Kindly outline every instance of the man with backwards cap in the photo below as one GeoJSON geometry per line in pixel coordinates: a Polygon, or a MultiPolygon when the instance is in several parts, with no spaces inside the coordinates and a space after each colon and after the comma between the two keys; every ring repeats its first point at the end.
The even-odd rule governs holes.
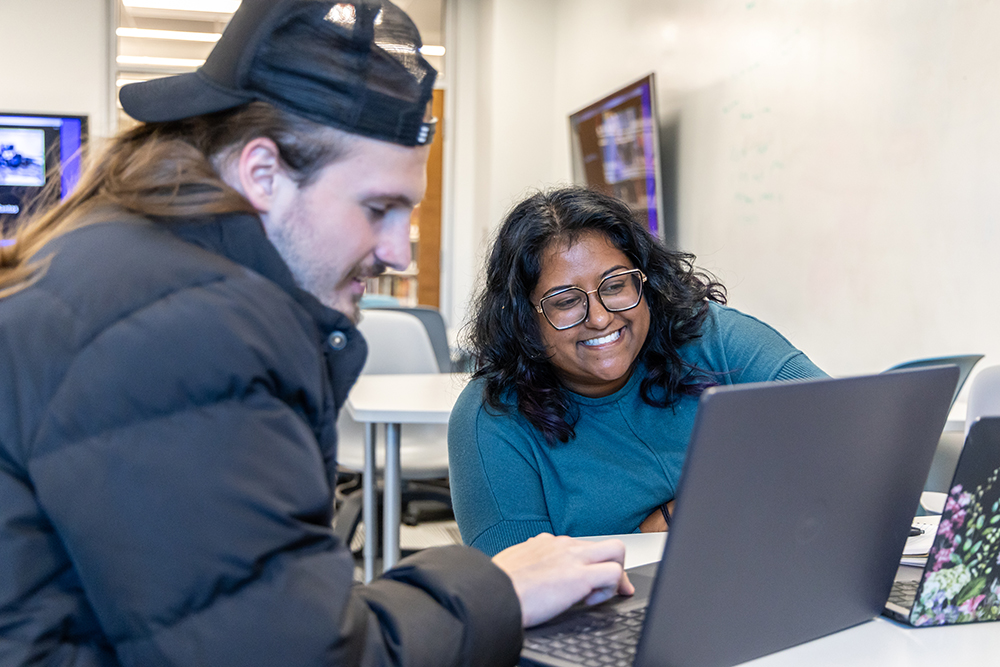
{"type": "Polygon", "coordinates": [[[420,37],[408,17],[388,1],[245,0],[203,67],[195,73],[126,86],[121,93],[123,108],[143,124],[116,137],[93,163],[71,197],[20,226],[11,245],[0,246],[0,562],[0,665],[509,665],[517,660],[523,627],[546,620],[580,599],[593,603],[632,589],[621,568],[623,545],[540,536],[490,559],[467,547],[423,550],[368,586],[352,586],[353,555],[330,534],[337,414],[366,357],[365,343],[352,324],[366,277],[409,264],[408,217],[425,192],[425,162],[434,127],[424,116],[436,72],[419,56],[420,37]]]}

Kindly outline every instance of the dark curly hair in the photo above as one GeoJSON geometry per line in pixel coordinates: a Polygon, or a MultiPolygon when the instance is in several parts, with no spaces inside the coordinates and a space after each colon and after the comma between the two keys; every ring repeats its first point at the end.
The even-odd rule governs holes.
{"type": "Polygon", "coordinates": [[[467,336],[476,363],[475,377],[485,379],[484,400],[492,409],[506,411],[512,391],[520,412],[543,433],[548,443],[566,442],[574,436],[575,416],[569,414],[569,399],[542,342],[539,317],[529,296],[539,281],[543,252],[555,241],[572,243],[582,234],[595,231],[604,235],[649,277],[643,293],[651,313],[649,332],[638,357],[649,370],[640,387],[644,402],[657,407],[672,407],[682,395],[698,395],[713,381],[703,372],[683,361],[678,352],[682,345],[698,336],[710,302],[726,303],[725,288],[711,276],[694,268],[694,255],[669,250],[640,224],[626,204],[616,199],[586,188],[572,187],[537,193],[512,208],[499,228],[487,264],[486,283],[475,299],[467,336]]]}

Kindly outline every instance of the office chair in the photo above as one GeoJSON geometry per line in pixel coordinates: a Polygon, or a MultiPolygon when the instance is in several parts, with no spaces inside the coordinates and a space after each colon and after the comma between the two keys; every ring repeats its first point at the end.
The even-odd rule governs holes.
{"type": "Polygon", "coordinates": [[[968,378],[973,368],[984,355],[980,354],[971,354],[969,355],[956,355],[921,359],[904,362],[891,367],[886,372],[891,371],[939,365],[956,365],[959,369],[959,378],[952,399],[953,406],[960,392],[968,378]]]}
{"type": "Polygon", "coordinates": [[[921,496],[920,504],[925,510],[936,513],[942,513],[952,478],[963,446],[972,424],[981,417],[1000,416],[1000,366],[990,366],[983,369],[972,378],[968,396],[964,431],[950,431],[943,434],[933,463],[926,490],[921,496]]]}
{"type": "Polygon", "coordinates": [[[965,423],[965,435],[967,436],[972,424],[981,417],[991,417],[1000,416],[1000,366],[989,366],[984,368],[973,378],[968,397],[967,411],[965,423]]]}
{"type": "MultiPolygon", "coordinates": [[[[939,497],[948,490],[964,441],[964,435],[958,431],[944,431],[941,436],[927,479],[924,493],[921,497],[921,506],[928,511],[935,511],[939,497]]],[[[885,372],[946,364],[956,365],[959,370],[959,378],[952,396],[951,405],[954,405],[973,368],[984,355],[978,354],[926,358],[904,362],[891,367],[885,372]]]]}
{"type": "MultiPolygon", "coordinates": [[[[399,309],[374,309],[362,311],[362,319],[358,326],[369,345],[369,354],[361,374],[407,374],[440,372],[439,360],[425,326],[417,316],[399,309]]],[[[419,520],[418,511],[422,502],[431,501],[445,508],[444,513],[450,515],[451,501],[446,479],[448,474],[447,424],[404,424],[401,430],[401,477],[405,484],[403,491],[403,523],[414,524],[419,520]]],[[[343,409],[338,421],[338,465],[354,473],[357,478],[369,472],[364,470],[364,425],[354,421],[343,409]]],[[[360,485],[356,479],[338,486],[338,509],[334,524],[334,533],[349,545],[361,519],[363,500],[360,485]]],[[[376,476],[384,471],[385,448],[376,447],[376,476]]],[[[383,516],[380,508],[376,516],[383,516]]],[[[377,494],[378,502],[383,495],[377,494]]]]}
{"type": "Polygon", "coordinates": [[[435,308],[424,306],[408,307],[385,305],[370,306],[370,310],[395,310],[413,315],[419,319],[425,328],[436,357],[439,371],[443,373],[454,371],[445,322],[439,310],[435,308]]]}

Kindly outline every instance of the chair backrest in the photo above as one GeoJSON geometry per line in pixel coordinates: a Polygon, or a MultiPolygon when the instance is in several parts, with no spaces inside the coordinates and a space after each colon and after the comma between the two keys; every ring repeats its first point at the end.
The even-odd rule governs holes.
{"type": "Polygon", "coordinates": [[[435,354],[440,372],[446,373],[454,371],[446,326],[440,311],[435,308],[425,306],[405,307],[400,307],[388,305],[377,305],[366,308],[370,310],[394,310],[411,314],[418,318],[425,327],[435,354]]]}
{"type": "Polygon", "coordinates": [[[426,329],[422,322],[414,315],[395,309],[375,309],[362,311],[363,315],[358,327],[368,344],[369,352],[367,360],[362,372],[368,374],[399,374],[436,373],[440,372],[437,358],[426,329]]]}
{"type": "Polygon", "coordinates": [[[970,355],[956,355],[921,359],[904,362],[887,369],[889,371],[931,366],[952,364],[959,367],[959,378],[952,399],[952,406],[970,374],[972,369],[984,355],[980,354],[972,354],[970,355]]]}
{"type": "Polygon", "coordinates": [[[1000,416],[1000,366],[989,366],[981,370],[973,379],[970,388],[965,425],[966,437],[972,424],[981,417],[989,417],[1000,416]]]}
{"type": "MultiPolygon", "coordinates": [[[[414,315],[399,309],[364,309],[358,327],[368,344],[370,352],[361,374],[398,374],[439,373],[438,361],[424,324],[414,315]]],[[[403,479],[426,479],[446,476],[448,471],[446,434],[447,424],[408,424],[403,427],[401,463],[403,479]]],[[[359,471],[364,469],[364,432],[361,425],[350,418],[346,410],[341,410],[338,422],[338,464],[359,471]]],[[[383,466],[384,448],[379,447],[377,451],[379,469],[383,466]]]]}

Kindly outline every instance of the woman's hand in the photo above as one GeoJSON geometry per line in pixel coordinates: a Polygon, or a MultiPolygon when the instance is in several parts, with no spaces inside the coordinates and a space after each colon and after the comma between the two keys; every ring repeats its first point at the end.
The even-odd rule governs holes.
{"type": "MultiPolygon", "coordinates": [[[[665,532],[669,530],[661,510],[658,506],[640,525],[640,531],[644,533],[657,532],[665,532]]],[[[675,501],[672,500],[667,503],[668,512],[672,515],[674,510],[675,501]]]]}
{"type": "Polygon", "coordinates": [[[509,575],[521,604],[523,626],[530,627],[550,619],[581,600],[590,605],[605,601],[616,594],[633,595],[634,587],[623,570],[625,547],[619,539],[593,542],[544,533],[501,551],[492,561],[509,575]]]}

